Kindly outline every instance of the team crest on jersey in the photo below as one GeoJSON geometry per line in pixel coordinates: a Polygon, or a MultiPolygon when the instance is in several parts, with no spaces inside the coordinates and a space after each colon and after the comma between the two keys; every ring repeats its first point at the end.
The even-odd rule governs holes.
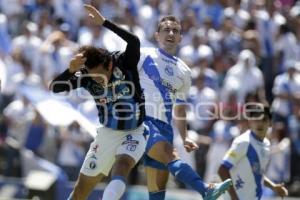
{"type": "Polygon", "coordinates": [[[96,167],[96,162],[95,161],[91,161],[89,165],[90,169],[95,169],[96,167]]]}
{"type": "Polygon", "coordinates": [[[103,87],[102,87],[97,84],[93,84],[95,85],[92,85],[92,89],[96,95],[97,94],[103,93],[103,87]]]}
{"type": "Polygon", "coordinates": [[[165,70],[166,74],[170,76],[173,76],[174,74],[173,68],[169,65],[166,65],[165,70]]]}
{"type": "Polygon", "coordinates": [[[121,78],[122,74],[121,70],[117,67],[115,67],[113,73],[113,75],[117,78],[121,78]]]}

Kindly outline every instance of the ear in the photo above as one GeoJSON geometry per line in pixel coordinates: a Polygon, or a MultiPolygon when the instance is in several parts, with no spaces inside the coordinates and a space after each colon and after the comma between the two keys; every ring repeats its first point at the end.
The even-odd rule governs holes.
{"type": "Polygon", "coordinates": [[[112,71],[113,66],[113,62],[111,60],[109,63],[108,70],[111,71],[112,71]]]}
{"type": "Polygon", "coordinates": [[[183,36],[184,35],[180,34],[179,43],[182,41],[183,36]]]}
{"type": "Polygon", "coordinates": [[[159,33],[157,31],[154,33],[154,37],[157,42],[158,42],[159,36],[158,35],[159,33]]]}

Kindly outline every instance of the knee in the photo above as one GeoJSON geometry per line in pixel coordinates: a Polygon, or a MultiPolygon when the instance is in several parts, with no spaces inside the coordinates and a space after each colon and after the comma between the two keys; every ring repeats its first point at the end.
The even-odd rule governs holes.
{"type": "Polygon", "coordinates": [[[165,164],[167,164],[172,161],[179,159],[179,157],[177,151],[170,145],[166,145],[164,149],[164,153],[165,157],[164,155],[165,164]]]}

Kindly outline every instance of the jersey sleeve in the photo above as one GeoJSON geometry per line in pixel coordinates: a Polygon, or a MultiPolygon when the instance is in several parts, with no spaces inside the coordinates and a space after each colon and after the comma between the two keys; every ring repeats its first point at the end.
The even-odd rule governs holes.
{"type": "Polygon", "coordinates": [[[77,75],[77,73],[81,74],[85,74],[85,70],[83,69],[75,73],[70,73],[70,72],[67,68],[65,71],[56,77],[54,79],[50,84],[49,89],[55,93],[64,92],[68,92],[71,90],[82,87],[85,87],[87,83],[88,79],[89,78],[83,78],[77,75]]]}
{"type": "Polygon", "coordinates": [[[246,150],[248,146],[248,143],[239,141],[235,139],[230,148],[226,153],[223,159],[222,164],[225,168],[230,169],[235,166],[236,166],[239,161],[246,155],[246,150]]]}
{"type": "Polygon", "coordinates": [[[125,41],[127,42],[126,50],[119,57],[120,61],[121,59],[123,63],[124,64],[118,67],[123,67],[127,69],[136,71],[137,69],[137,64],[140,58],[140,42],[139,38],[135,35],[129,32],[123,28],[107,20],[105,20],[103,26],[109,29],[115,33],[125,41]]]}
{"type": "Polygon", "coordinates": [[[189,71],[188,70],[185,74],[184,79],[184,83],[182,87],[176,92],[176,103],[186,103],[190,88],[191,88],[191,72],[189,71]]]}

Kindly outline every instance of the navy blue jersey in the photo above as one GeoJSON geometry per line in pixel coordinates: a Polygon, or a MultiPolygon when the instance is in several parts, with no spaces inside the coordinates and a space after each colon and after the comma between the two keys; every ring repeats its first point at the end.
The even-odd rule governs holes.
{"type": "Polygon", "coordinates": [[[139,81],[137,66],[140,55],[140,43],[138,38],[134,35],[106,20],[103,25],[117,34],[128,43],[125,52],[112,52],[111,54],[113,66],[113,72],[108,83],[104,86],[98,83],[87,74],[87,70],[83,68],[79,71],[75,73],[70,73],[68,69],[66,70],[52,81],[51,85],[52,85],[51,89],[55,92],[68,91],[75,88],[82,87],[88,91],[93,97],[97,106],[99,119],[100,123],[107,127],[118,130],[123,130],[134,129],[141,125],[145,117],[144,98],[142,90],[139,81]],[[68,81],[69,85],[61,82],[63,81],[68,81]]]}

